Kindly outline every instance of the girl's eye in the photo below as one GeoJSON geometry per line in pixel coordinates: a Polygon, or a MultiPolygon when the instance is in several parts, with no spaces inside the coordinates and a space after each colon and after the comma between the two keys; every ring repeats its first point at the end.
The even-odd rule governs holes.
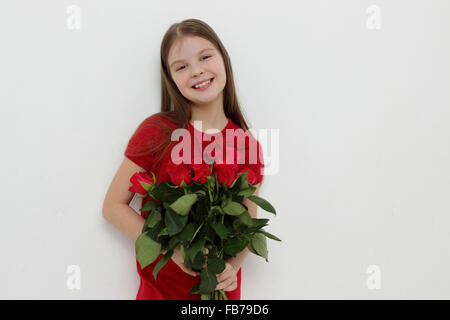
{"type": "MultiPolygon", "coordinates": [[[[180,66],[177,70],[177,71],[183,69],[181,68],[185,66],[184,65],[180,66]]],[[[203,56],[202,59],[206,57],[208,58],[212,56],[205,55],[207,56],[203,56]]]]}

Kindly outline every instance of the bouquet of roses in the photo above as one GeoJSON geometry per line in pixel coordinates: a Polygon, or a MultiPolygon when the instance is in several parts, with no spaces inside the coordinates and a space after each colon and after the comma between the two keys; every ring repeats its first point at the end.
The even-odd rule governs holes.
{"type": "Polygon", "coordinates": [[[269,219],[252,218],[242,200],[247,198],[266,211],[276,214],[274,207],[263,198],[252,195],[256,188],[248,181],[248,175],[254,173],[250,171],[239,173],[230,179],[227,173],[225,181],[219,165],[213,164],[192,165],[179,184],[168,182],[156,183],[155,174],[151,172],[152,176],[145,172],[135,173],[130,180],[133,185],[130,190],[139,194],[141,198],[149,197],[156,201],[148,201],[140,210],[147,213],[142,233],[137,239],[135,245],[137,259],[142,269],[150,264],[163,254],[163,258],[156,264],[153,273],[155,280],[159,271],[170,259],[175,248],[179,248],[186,267],[200,273],[201,283],[194,285],[188,293],[201,294],[201,300],[227,300],[224,290],[215,290],[218,283],[216,276],[225,270],[225,260],[236,255],[247,247],[249,251],[264,258],[268,263],[268,255],[266,237],[278,241],[282,240],[262,229],[268,224],[269,219]]]}

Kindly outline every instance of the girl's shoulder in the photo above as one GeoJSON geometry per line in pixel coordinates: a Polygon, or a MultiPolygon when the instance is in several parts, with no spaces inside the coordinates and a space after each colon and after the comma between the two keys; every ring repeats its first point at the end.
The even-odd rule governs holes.
{"type": "Polygon", "coordinates": [[[142,121],[139,124],[132,135],[129,141],[129,148],[134,146],[138,146],[143,148],[148,147],[148,142],[155,141],[160,141],[164,139],[171,131],[177,127],[176,120],[171,117],[170,114],[168,115],[164,112],[160,112],[151,115],[147,117],[142,121]]]}
{"type": "Polygon", "coordinates": [[[160,138],[166,135],[178,127],[177,123],[175,118],[169,114],[164,112],[160,112],[151,115],[144,119],[137,127],[135,131],[134,136],[148,136],[150,135],[156,138],[160,138]]]}
{"type": "Polygon", "coordinates": [[[142,121],[141,121],[130,138],[124,155],[146,170],[149,170],[155,159],[156,153],[161,147],[161,142],[167,141],[168,136],[170,140],[170,131],[177,126],[170,114],[168,117],[164,112],[158,112],[147,117],[142,121]]]}
{"type": "Polygon", "coordinates": [[[141,126],[153,124],[155,125],[155,127],[161,126],[161,124],[165,124],[170,128],[177,128],[178,126],[176,119],[171,113],[165,112],[158,112],[147,117],[141,124],[141,126]]]}

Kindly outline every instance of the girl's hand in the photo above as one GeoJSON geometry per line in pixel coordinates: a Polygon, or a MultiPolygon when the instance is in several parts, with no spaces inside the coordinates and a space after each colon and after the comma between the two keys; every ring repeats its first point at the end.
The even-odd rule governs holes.
{"type": "Polygon", "coordinates": [[[186,273],[190,275],[195,277],[200,275],[200,273],[189,269],[184,263],[184,259],[181,254],[180,251],[179,247],[176,247],[173,252],[171,259],[186,273]]]}
{"type": "Polygon", "coordinates": [[[232,291],[236,289],[237,287],[237,270],[235,270],[231,263],[227,262],[225,262],[225,269],[221,274],[217,275],[218,284],[215,289],[215,290],[219,290],[224,289],[224,291],[232,291]]]}

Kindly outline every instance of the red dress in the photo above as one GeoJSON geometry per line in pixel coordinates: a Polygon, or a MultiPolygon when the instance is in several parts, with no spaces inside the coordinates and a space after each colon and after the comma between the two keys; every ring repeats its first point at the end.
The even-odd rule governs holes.
{"type": "MultiPolygon", "coordinates": [[[[159,272],[156,282],[152,274],[155,266],[163,256],[161,255],[151,264],[142,270],[136,258],[137,271],[140,276],[140,286],[136,298],[138,300],[198,300],[201,298],[199,294],[189,294],[188,291],[196,284],[202,282],[199,276],[195,277],[187,274],[170,258],[166,264],[159,272]]],[[[226,126],[220,133],[214,134],[207,134],[198,130],[188,123],[188,129],[191,136],[191,144],[192,148],[197,148],[197,152],[191,151],[191,160],[194,161],[194,157],[201,159],[203,153],[208,145],[215,143],[219,146],[223,153],[215,154],[215,151],[207,151],[211,157],[218,157],[223,155],[223,162],[226,163],[226,155],[230,148],[234,148],[234,160],[236,165],[251,168],[254,173],[252,177],[254,185],[262,181],[264,164],[262,153],[262,149],[258,141],[251,135],[245,139],[245,148],[238,144],[236,137],[234,147],[231,144],[233,140],[227,139],[226,132],[228,128],[231,133],[236,129],[241,128],[229,118],[226,126]],[[253,140],[255,146],[257,146],[257,161],[249,161],[249,150],[255,150],[254,148],[250,149],[251,144],[248,139],[253,140]],[[238,163],[237,160],[239,156],[245,157],[243,165],[238,163]],[[223,137],[223,142],[214,138],[221,133],[223,137]],[[197,145],[193,142],[197,139],[197,145]],[[214,136],[213,139],[207,139],[214,136]],[[202,144],[201,152],[199,151],[202,144]],[[221,148],[224,144],[225,148],[221,148]]],[[[163,121],[172,128],[177,128],[177,125],[166,119],[156,114],[149,117],[140,124],[130,140],[125,152],[125,156],[138,165],[147,171],[151,170],[155,175],[157,183],[165,181],[170,181],[170,174],[167,169],[167,164],[171,159],[171,151],[167,152],[161,163],[159,170],[155,170],[153,156],[138,157],[133,154],[146,139],[158,137],[158,132],[155,132],[156,128],[146,126],[150,118],[157,117],[158,120],[163,121]]],[[[241,267],[237,273],[237,288],[232,291],[225,291],[229,300],[240,300],[241,294],[241,267]]],[[[148,198],[144,198],[142,205],[144,205],[148,198]]],[[[146,211],[140,215],[145,218],[146,211]]],[[[245,133],[242,129],[239,132],[245,133]]]]}

